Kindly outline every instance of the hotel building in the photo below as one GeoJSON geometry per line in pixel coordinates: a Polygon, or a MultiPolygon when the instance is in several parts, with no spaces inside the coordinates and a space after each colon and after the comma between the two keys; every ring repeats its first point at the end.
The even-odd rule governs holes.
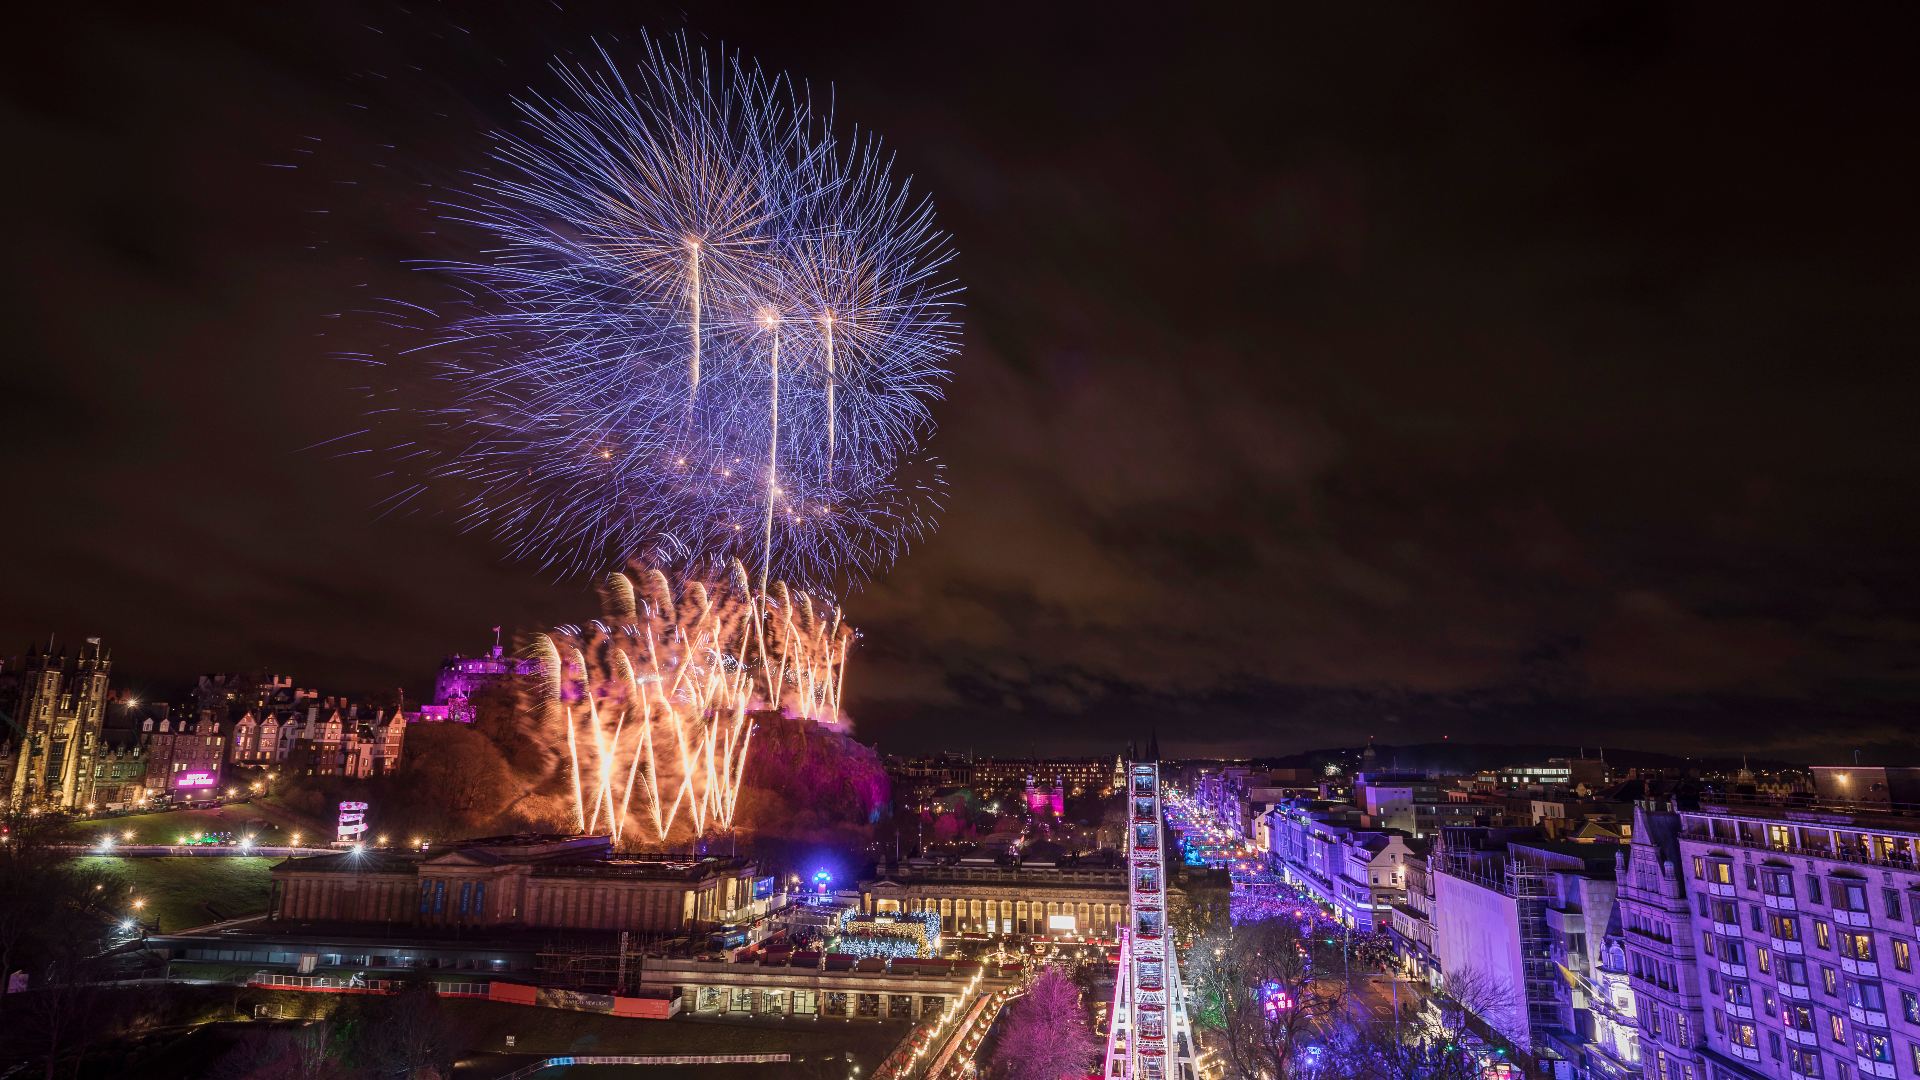
{"type": "Polygon", "coordinates": [[[1890,801],[1873,805],[1708,795],[1696,810],[1678,810],[1675,844],[1688,904],[1686,946],[1696,959],[1705,1018],[1675,1050],[1681,1069],[1668,1075],[1680,1080],[1690,1074],[1702,1080],[1770,1076],[1838,1078],[1920,1076],[1920,978],[1915,968],[1916,932],[1920,927],[1920,810],[1890,801]]]}

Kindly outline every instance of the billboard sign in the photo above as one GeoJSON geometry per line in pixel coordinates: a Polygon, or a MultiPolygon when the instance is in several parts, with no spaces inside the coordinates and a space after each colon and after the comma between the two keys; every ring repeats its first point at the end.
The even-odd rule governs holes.
{"type": "Polygon", "coordinates": [[[216,786],[218,782],[218,773],[209,771],[187,771],[175,775],[172,785],[178,788],[211,788],[216,786]]]}
{"type": "Polygon", "coordinates": [[[1048,929],[1050,933],[1062,933],[1071,934],[1075,932],[1077,928],[1076,918],[1072,915],[1056,914],[1047,916],[1048,929]]]}

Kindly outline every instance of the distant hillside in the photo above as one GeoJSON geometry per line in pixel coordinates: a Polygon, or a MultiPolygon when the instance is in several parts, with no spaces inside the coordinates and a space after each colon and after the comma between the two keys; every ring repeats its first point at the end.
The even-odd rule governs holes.
{"type": "MultiPolygon", "coordinates": [[[[1406,745],[1374,744],[1377,768],[1427,772],[1461,774],[1508,765],[1540,762],[1552,757],[1603,758],[1614,768],[1693,768],[1705,770],[1734,770],[1741,767],[1741,757],[1690,757],[1624,748],[1583,747],[1560,744],[1507,744],[1438,742],[1406,745]]],[[[1318,749],[1274,758],[1255,759],[1256,764],[1284,768],[1322,768],[1331,761],[1351,770],[1359,759],[1363,746],[1318,749]]],[[[1775,760],[1751,759],[1746,764],[1759,771],[1798,767],[1790,763],[1775,760]]]]}

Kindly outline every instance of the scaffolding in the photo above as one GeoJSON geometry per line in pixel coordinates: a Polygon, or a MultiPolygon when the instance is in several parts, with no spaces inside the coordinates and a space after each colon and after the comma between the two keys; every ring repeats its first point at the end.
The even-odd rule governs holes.
{"type": "Polygon", "coordinates": [[[1546,912],[1554,897],[1553,881],[1548,868],[1532,860],[1510,852],[1505,861],[1504,893],[1515,900],[1528,1025],[1534,1032],[1558,1027],[1560,1023],[1559,992],[1559,967],[1553,955],[1553,936],[1547,924],[1546,912]]]}

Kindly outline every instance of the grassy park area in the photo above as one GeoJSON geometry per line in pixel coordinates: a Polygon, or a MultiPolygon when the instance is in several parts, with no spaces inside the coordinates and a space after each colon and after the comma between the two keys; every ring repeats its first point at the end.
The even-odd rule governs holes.
{"type": "Polygon", "coordinates": [[[77,820],[64,827],[62,837],[70,842],[93,845],[110,834],[116,843],[175,844],[183,838],[210,832],[255,836],[261,845],[276,846],[290,844],[297,834],[306,843],[324,844],[330,838],[303,826],[284,812],[261,803],[234,803],[206,809],[188,809],[77,820]]]}
{"type": "Polygon", "coordinates": [[[157,922],[161,932],[172,932],[240,916],[263,913],[268,902],[271,866],[280,860],[275,858],[234,856],[146,857],[84,856],[74,862],[84,870],[104,872],[130,888],[133,894],[146,902],[136,914],[149,925],[157,922]]]}

